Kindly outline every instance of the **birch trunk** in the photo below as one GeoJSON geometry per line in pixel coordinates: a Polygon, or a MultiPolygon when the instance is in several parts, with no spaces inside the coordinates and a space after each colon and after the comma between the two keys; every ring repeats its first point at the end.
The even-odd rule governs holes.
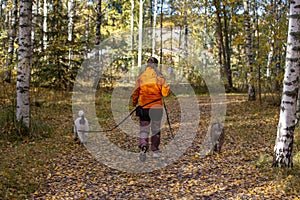
{"type": "Polygon", "coordinates": [[[31,33],[32,31],[31,35],[32,41],[32,48],[34,51],[35,47],[34,49],[35,41],[35,37],[36,29],[38,21],[37,18],[38,20],[38,13],[39,5],[39,1],[37,0],[38,1],[33,1],[32,10],[32,28],[31,33]]]}
{"type": "Polygon", "coordinates": [[[139,28],[138,32],[139,36],[138,37],[138,68],[141,69],[142,61],[142,47],[143,31],[143,6],[144,0],[140,0],[139,13],[139,28]]]}
{"type": "Polygon", "coordinates": [[[251,101],[255,100],[256,98],[254,85],[253,87],[253,79],[252,75],[253,71],[253,60],[252,41],[252,34],[250,26],[249,6],[249,2],[248,0],[244,0],[243,5],[244,3],[244,25],[246,38],[245,47],[246,55],[246,59],[247,75],[248,93],[248,100],[251,101]]]}
{"type": "Polygon", "coordinates": [[[68,41],[72,41],[73,33],[73,25],[74,27],[73,18],[74,12],[73,8],[74,0],[69,0],[68,3],[68,20],[69,18],[68,25],[68,41]]]}
{"type": "Polygon", "coordinates": [[[46,50],[47,48],[48,42],[48,38],[47,34],[48,30],[47,25],[48,7],[48,5],[47,0],[44,0],[43,11],[43,50],[46,50]]]}
{"type": "Polygon", "coordinates": [[[89,29],[90,31],[89,23],[90,19],[89,21],[89,4],[87,1],[86,6],[86,10],[88,11],[87,14],[85,21],[85,48],[84,46],[85,50],[85,56],[87,59],[88,55],[87,57],[89,50],[89,29]]]}
{"type": "MultiPolygon", "coordinates": [[[[73,11],[74,0],[69,0],[68,3],[68,20],[69,18],[68,25],[68,41],[71,42],[72,42],[73,34],[73,29],[74,25],[73,21],[74,9],[73,11]]],[[[68,58],[69,60],[69,68],[71,68],[72,53],[72,49],[70,47],[69,52],[68,58]]]]}
{"type": "Polygon", "coordinates": [[[134,50],[134,7],[135,5],[134,0],[131,0],[131,11],[130,22],[131,38],[131,51],[132,57],[131,70],[132,68],[131,73],[132,73],[131,75],[133,78],[134,74],[135,61],[134,50]]]}
{"type": "Polygon", "coordinates": [[[5,73],[4,81],[8,82],[9,84],[11,81],[11,70],[13,62],[14,52],[14,44],[16,36],[16,28],[17,30],[16,24],[18,8],[18,0],[14,0],[13,3],[13,7],[12,11],[11,20],[9,31],[8,50],[8,57],[6,66],[7,70],[5,73]]]}
{"type": "Polygon", "coordinates": [[[152,44],[152,55],[153,57],[155,53],[156,43],[156,28],[157,12],[157,0],[154,0],[154,8],[153,23],[153,29],[152,44]]]}
{"type": "Polygon", "coordinates": [[[162,71],[163,57],[163,10],[164,0],[161,0],[161,11],[160,26],[160,72],[162,71]]]}
{"type": "Polygon", "coordinates": [[[183,46],[184,56],[186,60],[187,54],[187,46],[188,34],[188,30],[187,15],[187,1],[185,0],[184,3],[184,13],[183,11],[184,15],[183,19],[184,35],[184,44],[183,46]]]}
{"type": "Polygon", "coordinates": [[[19,33],[19,39],[18,58],[17,81],[17,103],[16,116],[17,120],[23,122],[29,129],[30,125],[30,90],[29,92],[30,86],[30,75],[32,62],[31,59],[32,54],[31,39],[32,2],[31,0],[22,0],[20,3],[20,19],[19,26],[20,24],[19,33]]]}
{"type": "Polygon", "coordinates": [[[283,85],[283,90],[280,113],[279,121],[277,129],[277,136],[274,148],[274,157],[273,166],[286,167],[293,167],[293,150],[294,130],[297,123],[296,110],[299,85],[299,76],[300,56],[299,52],[300,48],[300,40],[299,36],[300,32],[300,12],[299,8],[300,4],[300,0],[290,1],[290,6],[289,25],[288,30],[286,62],[284,78],[283,85]]]}

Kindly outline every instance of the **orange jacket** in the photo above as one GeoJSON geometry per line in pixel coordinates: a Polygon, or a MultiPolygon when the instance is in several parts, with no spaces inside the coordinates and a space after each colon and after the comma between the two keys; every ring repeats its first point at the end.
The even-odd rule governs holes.
{"type": "Polygon", "coordinates": [[[136,81],[136,83],[134,91],[132,95],[132,102],[133,106],[136,106],[138,102],[140,106],[142,106],[148,103],[157,99],[161,99],[158,101],[156,101],[145,106],[142,108],[162,108],[162,99],[160,98],[168,96],[170,90],[168,85],[167,85],[166,81],[163,77],[157,76],[156,72],[155,71],[152,67],[147,67],[145,71],[140,75],[136,81]]]}

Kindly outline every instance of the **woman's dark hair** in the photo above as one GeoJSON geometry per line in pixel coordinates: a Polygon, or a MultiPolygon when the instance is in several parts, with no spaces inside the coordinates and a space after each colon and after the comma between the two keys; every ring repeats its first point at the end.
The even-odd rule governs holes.
{"type": "Polygon", "coordinates": [[[154,57],[152,57],[148,59],[147,62],[147,66],[152,67],[155,71],[157,76],[162,76],[158,69],[158,60],[154,57]]]}
{"type": "Polygon", "coordinates": [[[147,66],[156,67],[158,66],[158,60],[154,57],[152,57],[148,59],[147,62],[147,66]]]}

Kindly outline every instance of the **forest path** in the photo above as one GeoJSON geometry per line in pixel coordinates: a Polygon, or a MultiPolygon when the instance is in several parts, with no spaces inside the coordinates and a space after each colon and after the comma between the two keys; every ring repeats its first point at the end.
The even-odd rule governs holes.
{"type": "MultiPolygon", "coordinates": [[[[299,177],[299,166],[295,166],[294,171],[285,172],[271,167],[272,151],[276,134],[276,129],[278,117],[277,108],[266,103],[261,105],[257,102],[247,102],[246,95],[227,95],[227,115],[225,125],[225,141],[221,153],[202,157],[197,154],[201,149],[201,141],[203,136],[197,135],[185,154],[174,162],[158,170],[145,173],[128,173],[113,169],[97,161],[93,155],[83,146],[79,145],[73,141],[71,130],[72,122],[72,115],[70,114],[60,122],[61,126],[59,130],[64,130],[65,134],[58,131],[55,138],[46,139],[38,143],[31,143],[3,149],[1,154],[9,152],[17,158],[10,162],[3,157],[9,168],[27,166],[21,171],[28,176],[18,178],[28,180],[26,185],[31,184],[35,192],[30,194],[29,199],[292,199],[299,196],[299,177]],[[25,159],[27,154],[31,155],[30,159],[25,159]],[[18,153],[23,150],[23,154],[18,153]]],[[[206,132],[209,121],[210,99],[205,96],[200,96],[199,100],[202,117],[200,121],[199,132],[206,132]]],[[[136,150],[136,145],[130,141],[124,142],[111,137],[112,141],[120,143],[120,147],[136,150]]],[[[177,121],[174,117],[178,106],[174,106],[169,114],[172,122],[177,121]]],[[[170,140],[170,133],[162,137],[162,146],[170,140]]],[[[17,193],[16,188],[9,188],[10,193],[17,193]]],[[[167,103],[172,105],[172,99],[167,103]]],[[[61,115],[66,114],[61,111],[61,115]]]]}

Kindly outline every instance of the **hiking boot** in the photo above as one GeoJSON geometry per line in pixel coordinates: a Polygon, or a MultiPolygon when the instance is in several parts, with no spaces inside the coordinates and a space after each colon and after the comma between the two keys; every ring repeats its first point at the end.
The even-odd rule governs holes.
{"type": "Polygon", "coordinates": [[[140,150],[145,153],[146,153],[149,148],[148,146],[139,146],[140,150]]]}
{"type": "Polygon", "coordinates": [[[139,146],[139,147],[141,151],[139,157],[139,158],[141,162],[145,162],[146,160],[146,153],[149,147],[147,146],[139,146]]]}

